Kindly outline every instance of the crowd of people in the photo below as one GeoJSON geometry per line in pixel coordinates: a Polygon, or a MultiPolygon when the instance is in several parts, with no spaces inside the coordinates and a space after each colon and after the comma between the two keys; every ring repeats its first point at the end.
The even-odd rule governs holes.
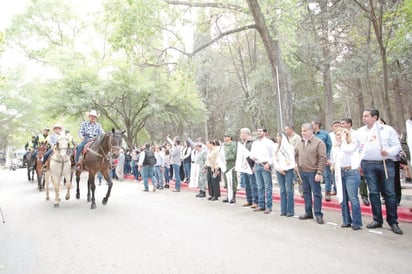
{"type": "Polygon", "coordinates": [[[371,206],[374,220],[365,226],[369,228],[382,228],[383,220],[381,205],[385,204],[387,214],[386,219],[393,232],[397,234],[403,233],[398,224],[397,208],[401,200],[400,172],[404,172],[406,183],[411,181],[409,148],[407,150],[405,132],[400,135],[380,118],[378,110],[368,109],[363,112],[363,126],[357,130],[352,129],[352,119],[346,118],[334,122],[330,132],[323,130],[321,122],[317,120],[301,125],[301,136],[296,133],[292,125],[288,125],[272,139],[265,128],[257,129],[253,136],[249,128],[241,128],[239,134],[239,142],[234,141],[234,136],[226,133],[222,136],[223,142],[216,140],[209,140],[204,144],[200,138],[194,142],[189,138],[183,143],[176,138],[163,145],[152,147],[148,144],[143,149],[132,151],[131,164],[139,158],[137,165],[142,174],[144,185],[144,191],[149,191],[148,178],[153,182],[153,190],[163,189],[165,179],[167,186],[172,177],[175,181],[175,192],[180,192],[181,177],[193,187],[197,187],[199,191],[195,197],[206,197],[211,201],[218,201],[221,195],[220,187],[221,181],[227,189],[227,196],[222,201],[228,203],[236,203],[237,179],[246,192],[246,202],[243,206],[252,208],[254,212],[272,213],[273,202],[273,178],[277,181],[280,191],[280,216],[290,217],[295,215],[294,196],[294,184],[299,183],[299,188],[305,203],[303,215],[298,216],[300,220],[314,219],[319,224],[323,224],[322,199],[330,202],[331,196],[336,195],[341,206],[342,220],[341,228],[351,228],[356,231],[363,227],[360,202],[371,206]],[[323,196],[321,183],[325,185],[323,196]],[[407,157],[406,163],[400,159],[407,157]],[[153,157],[153,161],[146,160],[153,157]]]}
{"type": "MultiPolygon", "coordinates": [[[[363,227],[359,194],[364,205],[372,205],[373,220],[366,228],[381,228],[383,223],[381,204],[385,204],[387,221],[394,233],[399,234],[403,233],[398,224],[397,208],[401,200],[400,171],[404,172],[405,181],[411,182],[410,155],[405,131],[400,135],[380,118],[378,109],[366,109],[363,113],[363,126],[357,130],[352,129],[352,120],[348,118],[333,122],[331,132],[322,129],[322,122],[317,120],[301,125],[301,135],[295,132],[293,125],[288,125],[272,138],[265,128],[259,128],[253,135],[249,128],[242,128],[239,132],[239,141],[235,141],[235,135],[228,133],[222,134],[223,143],[219,140],[208,140],[205,144],[201,138],[181,140],[176,136],[173,140],[168,136],[164,144],[158,145],[146,144],[139,148],[121,149],[118,157],[113,164],[111,175],[114,179],[123,180],[126,175],[133,175],[137,181],[142,178],[145,192],[149,192],[149,178],[152,184],[152,191],[161,190],[170,187],[170,181],[174,180],[174,192],[180,192],[182,182],[199,189],[195,197],[206,198],[210,201],[218,201],[221,195],[220,186],[223,181],[228,195],[221,201],[232,204],[236,202],[236,193],[238,189],[238,178],[241,187],[245,189],[246,201],[242,206],[249,207],[255,212],[272,213],[273,201],[273,178],[277,181],[280,191],[280,216],[290,217],[295,215],[294,196],[294,184],[299,184],[299,191],[304,201],[304,213],[299,216],[300,220],[315,219],[318,224],[324,224],[322,208],[322,182],[325,186],[324,199],[329,202],[332,195],[337,195],[341,207],[342,217],[342,228],[351,228],[356,231],[363,227]]],[[[77,146],[77,159],[82,157],[81,152],[88,140],[104,133],[101,125],[96,122],[97,113],[93,110],[89,114],[90,120],[83,123],[79,131],[82,142],[77,146]]],[[[43,137],[52,143],[56,136],[61,134],[62,126],[57,123],[53,128],[53,134],[48,137],[48,130],[44,131],[41,137],[33,137],[33,141],[43,137]]]]}

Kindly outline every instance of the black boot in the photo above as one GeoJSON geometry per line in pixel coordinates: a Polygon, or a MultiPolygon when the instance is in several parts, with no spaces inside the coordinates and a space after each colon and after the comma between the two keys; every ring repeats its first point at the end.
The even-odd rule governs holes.
{"type": "Polygon", "coordinates": [[[230,201],[229,203],[232,204],[236,203],[236,199],[234,196],[230,201]]]}
{"type": "Polygon", "coordinates": [[[221,201],[224,203],[228,203],[229,201],[229,199],[227,198],[221,201]]]}
{"type": "Polygon", "coordinates": [[[200,192],[197,197],[202,198],[206,197],[205,191],[200,191],[200,192]]]}

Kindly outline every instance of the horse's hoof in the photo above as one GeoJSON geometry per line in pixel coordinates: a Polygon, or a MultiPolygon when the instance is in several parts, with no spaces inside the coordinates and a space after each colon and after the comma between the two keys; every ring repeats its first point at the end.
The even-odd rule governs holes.
{"type": "Polygon", "coordinates": [[[91,204],[91,209],[96,209],[96,204],[94,203],[91,204]]]}
{"type": "Polygon", "coordinates": [[[89,198],[88,197],[87,202],[91,202],[91,199],[89,198]]]}
{"type": "Polygon", "coordinates": [[[70,199],[70,196],[66,196],[65,199],[68,200],[70,199]]]}
{"type": "Polygon", "coordinates": [[[54,204],[54,208],[58,208],[59,206],[58,202],[57,204],[54,204]]]}
{"type": "Polygon", "coordinates": [[[46,197],[46,201],[50,200],[50,198],[48,197],[46,197]]]}
{"type": "Polygon", "coordinates": [[[108,199],[107,198],[103,198],[102,203],[104,205],[106,205],[108,201],[108,199]]]}
{"type": "Polygon", "coordinates": [[[80,199],[80,194],[76,194],[76,199],[80,199]]]}

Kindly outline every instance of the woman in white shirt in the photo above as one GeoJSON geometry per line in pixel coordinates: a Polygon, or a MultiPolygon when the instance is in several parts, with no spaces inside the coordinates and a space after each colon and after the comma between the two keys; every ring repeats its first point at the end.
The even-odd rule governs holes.
{"type": "Polygon", "coordinates": [[[290,217],[294,216],[294,196],[293,175],[295,163],[294,152],[294,147],[290,145],[286,136],[278,133],[276,137],[276,141],[274,155],[274,166],[276,171],[277,181],[279,185],[280,189],[280,200],[281,216],[285,216],[290,217]]]}
{"type": "Polygon", "coordinates": [[[340,128],[335,131],[336,142],[331,151],[331,169],[335,171],[335,181],[337,186],[339,202],[341,206],[343,223],[340,227],[345,228],[352,227],[353,230],[358,230],[362,228],[362,223],[361,210],[358,195],[358,191],[360,183],[360,176],[358,170],[359,162],[358,147],[356,141],[352,139],[349,131],[342,128],[340,128]],[[349,202],[351,203],[352,213],[352,217],[350,212],[349,202]]]}

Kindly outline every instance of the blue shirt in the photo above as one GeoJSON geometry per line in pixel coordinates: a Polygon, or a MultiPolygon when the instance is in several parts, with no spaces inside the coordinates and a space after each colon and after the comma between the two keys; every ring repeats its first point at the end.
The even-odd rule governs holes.
{"type": "Polygon", "coordinates": [[[330,154],[332,146],[332,142],[330,137],[329,132],[328,132],[324,130],[320,129],[319,131],[315,133],[315,136],[320,139],[325,143],[326,147],[326,154],[328,159],[330,158],[330,154]]]}
{"type": "Polygon", "coordinates": [[[101,125],[99,123],[95,123],[93,124],[88,121],[84,121],[86,122],[83,122],[81,127],[79,131],[79,137],[84,138],[93,138],[101,134],[104,134],[104,132],[101,125]]]}

